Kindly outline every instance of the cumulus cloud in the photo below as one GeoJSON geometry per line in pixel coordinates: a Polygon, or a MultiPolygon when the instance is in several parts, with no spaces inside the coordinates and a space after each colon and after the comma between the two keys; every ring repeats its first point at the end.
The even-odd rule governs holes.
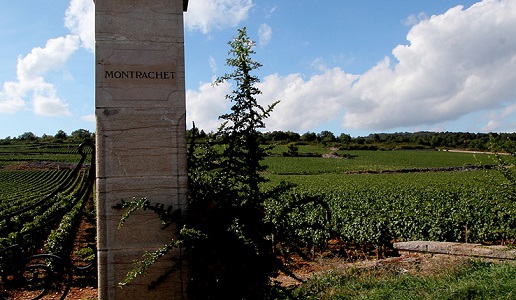
{"type": "MultiPolygon", "coordinates": [[[[391,57],[387,56],[373,67],[362,74],[350,74],[340,68],[329,68],[321,63],[316,74],[306,78],[301,74],[280,75],[275,74],[264,77],[259,86],[263,93],[261,99],[265,104],[277,100],[281,100],[268,122],[268,130],[292,130],[300,132],[323,126],[329,122],[339,122],[344,130],[386,131],[398,128],[443,128],[443,124],[456,121],[474,114],[484,113],[484,124],[477,124],[477,130],[490,130],[508,128],[510,121],[514,119],[516,94],[516,73],[516,1],[502,0],[485,0],[466,9],[462,6],[453,7],[443,14],[425,18],[422,14],[407,35],[407,44],[394,47],[391,57]]],[[[201,88],[198,92],[189,92],[199,99],[208,91],[201,88]]],[[[203,116],[203,122],[208,123],[209,114],[203,116]]]]}
{"type": "Polygon", "coordinates": [[[77,36],[71,35],[48,40],[44,48],[38,47],[33,48],[31,52],[24,57],[18,59],[17,72],[18,80],[30,83],[34,83],[49,71],[59,69],[63,67],[69,58],[78,48],[78,40],[77,36]]]}
{"type": "Polygon", "coordinates": [[[47,90],[45,95],[35,95],[33,99],[34,113],[45,116],[50,116],[71,115],[68,109],[68,104],[55,95],[55,90],[51,88],[47,90]]]}
{"type": "Polygon", "coordinates": [[[70,4],[65,14],[65,26],[70,30],[72,34],[79,36],[82,47],[93,52],[95,45],[95,28],[94,24],[95,14],[95,8],[92,0],[71,0],[70,4]]]}
{"type": "Polygon", "coordinates": [[[69,58],[79,48],[79,40],[77,36],[67,35],[67,36],[48,40],[44,48],[37,47],[24,57],[19,57],[17,67],[17,81],[5,82],[1,93],[0,108],[0,112],[7,113],[13,113],[27,106],[25,100],[27,97],[32,100],[33,109],[35,113],[48,116],[62,115],[66,115],[70,114],[66,103],[56,95],[55,87],[51,84],[45,81],[44,76],[50,71],[61,69],[69,58]],[[47,108],[43,107],[48,104],[47,108]]]}
{"type": "Polygon", "coordinates": [[[276,74],[270,75],[265,77],[262,83],[257,85],[262,91],[259,101],[264,105],[268,105],[280,99],[280,102],[267,122],[267,130],[283,130],[302,131],[311,130],[328,121],[334,119],[338,119],[345,107],[346,95],[349,95],[352,83],[356,78],[356,76],[348,74],[337,68],[313,76],[307,80],[303,79],[300,74],[293,74],[283,77],[276,74]]]}
{"type": "Polygon", "coordinates": [[[516,91],[513,87],[516,77],[513,71],[516,66],[516,41],[512,38],[516,33],[516,1],[483,1],[465,10],[462,6],[458,6],[441,15],[434,16],[413,26],[406,37],[411,44],[397,46],[392,53],[398,62],[390,62],[388,58],[361,76],[352,89],[351,98],[357,98],[359,106],[349,106],[343,119],[343,126],[349,128],[384,129],[421,124],[434,124],[449,120],[455,120],[474,111],[499,108],[505,103],[516,100],[516,91]]]}
{"type": "Polygon", "coordinates": [[[185,27],[190,30],[198,30],[205,34],[210,32],[215,29],[219,29],[236,26],[242,21],[248,18],[249,11],[253,5],[252,0],[198,0],[194,1],[190,1],[189,4],[188,10],[185,15],[185,27]]]}
{"type": "Polygon", "coordinates": [[[231,92],[231,86],[229,82],[225,82],[215,86],[210,83],[201,83],[200,86],[199,91],[193,91],[189,90],[186,92],[187,104],[186,109],[188,126],[190,127],[194,121],[197,127],[206,131],[214,131],[219,127],[221,123],[218,117],[227,111],[230,105],[224,97],[231,92]]]}
{"type": "Polygon", "coordinates": [[[259,41],[259,45],[263,47],[269,43],[272,37],[272,28],[268,25],[264,23],[265,24],[261,24],[258,30],[259,41]]]}
{"type": "Polygon", "coordinates": [[[49,39],[44,47],[36,47],[29,53],[23,57],[19,55],[17,66],[17,81],[4,82],[3,89],[0,93],[0,113],[13,113],[29,107],[28,102],[32,105],[33,112],[40,115],[49,116],[70,115],[67,102],[58,96],[54,85],[46,81],[45,77],[52,71],[62,70],[71,56],[82,46],[87,49],[93,51],[94,45],[94,9],[93,2],[89,0],[72,0],[66,12],[65,25],[73,33],[62,37],[49,39]]]}
{"type": "MultiPolygon", "coordinates": [[[[8,114],[11,113],[11,114],[23,109],[26,107],[25,101],[22,99],[9,94],[9,92],[0,92],[0,113],[8,114]]],[[[4,85],[4,89],[8,89],[10,87],[4,85]]]]}

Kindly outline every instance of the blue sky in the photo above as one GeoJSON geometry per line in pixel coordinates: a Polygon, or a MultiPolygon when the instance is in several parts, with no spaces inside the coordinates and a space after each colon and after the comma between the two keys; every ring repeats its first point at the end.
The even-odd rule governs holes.
{"type": "MultiPolygon", "coordinates": [[[[281,100],[267,123],[267,130],[289,130],[301,133],[327,130],[359,136],[382,132],[429,131],[516,132],[516,0],[488,0],[480,1],[458,0],[391,0],[319,1],[293,0],[191,0],[185,16],[185,50],[188,127],[194,120],[197,126],[208,131],[215,130],[221,122],[216,118],[230,108],[224,96],[232,90],[228,83],[213,88],[211,81],[229,70],[224,66],[229,48],[227,43],[241,27],[247,27],[248,35],[257,42],[255,59],[264,65],[256,74],[262,79],[259,87],[263,93],[258,100],[264,105],[281,100]]],[[[94,112],[94,9],[92,0],[25,0],[2,2],[0,12],[0,66],[0,138],[18,136],[25,132],[54,135],[59,129],[69,133],[80,128],[95,131],[94,112]]]]}

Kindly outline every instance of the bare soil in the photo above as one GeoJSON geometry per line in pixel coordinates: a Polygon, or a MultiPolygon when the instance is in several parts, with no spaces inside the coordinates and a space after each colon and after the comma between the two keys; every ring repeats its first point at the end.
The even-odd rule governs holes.
{"type": "MultiPolygon", "coordinates": [[[[304,281],[316,276],[329,272],[344,272],[352,268],[376,269],[381,268],[389,269],[401,273],[409,273],[415,275],[427,276],[436,275],[466,263],[469,259],[468,257],[439,254],[434,254],[408,253],[397,257],[391,257],[383,259],[366,259],[350,262],[345,259],[336,257],[334,258],[319,258],[312,261],[299,261],[294,273],[298,278],[304,281]]],[[[281,273],[273,280],[277,283],[284,287],[293,287],[301,284],[303,282],[283,273],[281,273]]]]}

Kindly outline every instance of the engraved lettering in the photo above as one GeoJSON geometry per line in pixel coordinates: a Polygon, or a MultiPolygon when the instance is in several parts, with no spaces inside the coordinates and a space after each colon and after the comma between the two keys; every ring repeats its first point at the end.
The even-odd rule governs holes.
{"type": "Polygon", "coordinates": [[[175,79],[175,72],[171,71],[148,71],[126,70],[110,70],[105,72],[104,78],[109,79],[141,79],[164,80],[170,80],[175,79]]]}

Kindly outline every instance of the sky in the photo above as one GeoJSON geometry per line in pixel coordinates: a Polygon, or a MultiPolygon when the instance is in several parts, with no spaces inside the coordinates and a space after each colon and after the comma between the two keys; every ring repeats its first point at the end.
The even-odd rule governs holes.
{"type": "MultiPolygon", "coordinates": [[[[258,99],[263,106],[280,101],[266,122],[266,131],[281,130],[301,133],[328,130],[337,135],[345,133],[355,137],[376,133],[429,131],[472,132],[516,132],[516,0],[390,0],[333,0],[319,1],[297,0],[190,0],[188,10],[184,15],[187,116],[187,128],[195,121],[196,126],[208,132],[216,130],[221,122],[217,117],[228,111],[230,104],[224,96],[233,90],[229,83],[213,86],[214,79],[231,71],[225,64],[229,49],[228,43],[241,27],[246,27],[250,38],[256,42],[254,59],[264,65],[255,73],[261,80],[257,86],[262,92],[258,99]]],[[[94,0],[2,1],[0,12],[0,138],[16,137],[26,132],[54,135],[61,129],[69,134],[78,128],[95,132],[94,67],[94,0]]]]}

